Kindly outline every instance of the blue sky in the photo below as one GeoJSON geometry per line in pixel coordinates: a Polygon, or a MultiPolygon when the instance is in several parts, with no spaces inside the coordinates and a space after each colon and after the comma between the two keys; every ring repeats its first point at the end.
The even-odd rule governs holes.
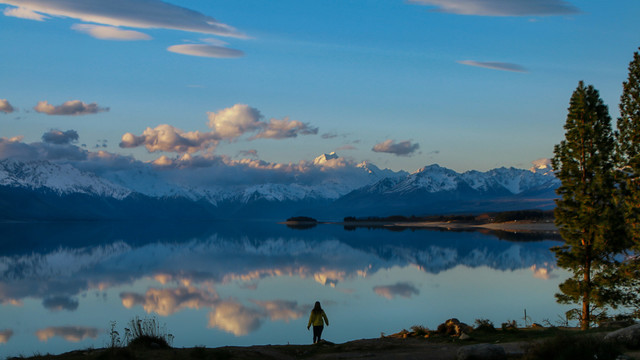
{"type": "Polygon", "coordinates": [[[170,166],[187,159],[239,165],[244,159],[272,165],[312,161],[317,155],[334,151],[352,163],[368,160],[380,167],[412,171],[434,162],[457,171],[484,170],[502,166],[528,168],[533,160],[552,156],[553,145],[561,141],[569,98],[580,80],[597,87],[615,120],[622,81],[626,80],[628,64],[640,44],[640,4],[637,0],[595,1],[527,0],[326,0],[322,1],[276,0],[173,1],[141,0],[0,0],[0,157],[51,157],[51,147],[63,146],[54,159],[63,160],[69,147],[86,157],[121,157],[170,166]]]}

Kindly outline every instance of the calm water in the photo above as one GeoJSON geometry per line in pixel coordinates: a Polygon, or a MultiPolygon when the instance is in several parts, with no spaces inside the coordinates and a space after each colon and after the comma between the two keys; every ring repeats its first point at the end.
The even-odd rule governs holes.
{"type": "Polygon", "coordinates": [[[477,318],[488,318],[498,325],[508,320],[523,322],[524,309],[535,322],[555,321],[566,309],[555,303],[553,294],[567,274],[556,267],[550,247],[559,243],[549,238],[505,239],[478,232],[450,232],[423,230],[346,229],[336,225],[323,225],[303,230],[270,223],[189,223],[159,224],[68,223],[64,224],[0,224],[0,356],[44,354],[107,345],[110,322],[115,321],[121,334],[127,322],[136,316],[156,316],[175,337],[175,347],[268,344],[310,344],[312,334],[306,330],[309,311],[316,300],[320,300],[331,322],[323,335],[328,341],[339,342],[390,334],[418,324],[432,328],[454,316],[471,325],[477,318]]]}

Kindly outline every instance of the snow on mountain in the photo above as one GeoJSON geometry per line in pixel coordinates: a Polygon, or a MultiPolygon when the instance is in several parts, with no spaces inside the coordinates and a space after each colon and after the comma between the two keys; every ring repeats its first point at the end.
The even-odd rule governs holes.
{"type": "MultiPolygon", "coordinates": [[[[401,171],[383,170],[368,162],[357,164],[348,161],[334,153],[322,155],[311,162],[290,166],[284,171],[267,168],[257,170],[226,164],[218,167],[196,168],[160,168],[150,164],[139,163],[132,166],[93,172],[80,170],[72,164],[43,161],[23,162],[8,160],[0,160],[0,186],[11,195],[11,187],[18,187],[24,191],[44,191],[63,196],[77,194],[121,200],[136,198],[131,202],[114,205],[92,204],[92,211],[81,207],[91,205],[87,202],[58,204],[54,198],[45,198],[49,207],[67,206],[65,216],[71,218],[83,213],[97,218],[108,215],[114,217],[138,213],[144,209],[151,216],[173,214],[177,216],[211,216],[215,213],[221,216],[233,216],[247,210],[254,216],[278,216],[298,211],[322,213],[331,212],[335,217],[342,214],[402,212],[416,213],[445,212],[458,207],[458,211],[491,208],[495,199],[503,199],[500,206],[514,208],[521,206],[532,206],[532,202],[522,203],[523,196],[547,207],[552,206],[553,191],[560,183],[553,173],[541,173],[512,168],[499,168],[484,172],[468,171],[462,174],[435,164],[422,168],[411,174],[401,171]],[[114,214],[101,215],[106,210],[114,214]],[[68,206],[77,207],[74,213],[68,206]]],[[[45,218],[49,215],[39,212],[37,202],[45,199],[36,197],[31,208],[26,208],[19,214],[23,219],[33,215],[45,218]]],[[[14,192],[16,197],[6,201],[24,202],[24,192],[14,192]]],[[[62,210],[51,210],[53,215],[62,210]]]]}
{"type": "Polygon", "coordinates": [[[547,158],[543,158],[532,161],[533,165],[530,169],[531,172],[540,174],[544,175],[548,175],[553,174],[552,163],[551,165],[551,160],[547,158]]]}
{"type": "Polygon", "coordinates": [[[451,191],[457,189],[460,183],[459,174],[452,170],[434,164],[423,168],[422,168],[411,174],[404,180],[399,183],[392,191],[395,192],[404,193],[412,191],[419,188],[428,192],[433,193],[443,191],[451,191]]]}
{"type": "Polygon", "coordinates": [[[89,173],[81,171],[68,164],[58,164],[45,161],[21,162],[9,159],[0,160],[0,185],[4,186],[26,188],[34,190],[39,189],[45,189],[60,194],[71,194],[76,193],[114,198],[120,200],[125,198],[130,195],[132,191],[124,187],[112,183],[106,180],[89,173]]]}
{"type": "Polygon", "coordinates": [[[500,168],[482,172],[473,170],[461,174],[449,169],[434,164],[422,168],[399,181],[391,182],[384,180],[367,188],[367,192],[374,192],[374,187],[379,192],[390,194],[394,193],[403,194],[419,190],[431,193],[448,192],[458,190],[464,185],[481,192],[502,192],[507,191],[511,194],[516,195],[529,190],[540,188],[552,188],[559,185],[559,181],[551,174],[543,174],[515,168],[500,168]]]}
{"type": "MultiPolygon", "coordinates": [[[[111,182],[135,192],[151,197],[157,198],[174,197],[183,197],[195,201],[203,198],[212,199],[211,203],[215,203],[216,196],[212,196],[210,192],[201,191],[182,185],[177,184],[162,173],[149,166],[136,166],[138,167],[129,168],[125,170],[119,170],[106,172],[100,175],[111,182]]],[[[212,193],[217,194],[217,192],[212,193]]]]}
{"type": "Polygon", "coordinates": [[[485,172],[473,171],[466,172],[461,175],[465,182],[474,189],[483,191],[487,191],[499,189],[506,189],[512,194],[519,194],[525,191],[540,187],[552,187],[559,182],[552,174],[540,173],[513,168],[506,168],[502,167],[485,172]]]}
{"type": "Polygon", "coordinates": [[[326,154],[326,153],[319,156],[314,159],[313,164],[316,166],[322,166],[326,164],[331,160],[335,160],[339,158],[339,156],[334,152],[330,152],[332,153],[326,154]]]}

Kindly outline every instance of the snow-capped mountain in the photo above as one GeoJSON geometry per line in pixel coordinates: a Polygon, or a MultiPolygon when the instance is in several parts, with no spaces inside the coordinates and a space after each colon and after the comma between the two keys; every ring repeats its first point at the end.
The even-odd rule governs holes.
{"type": "Polygon", "coordinates": [[[413,214],[494,211],[535,208],[549,209],[554,206],[555,190],[559,185],[559,180],[551,173],[544,174],[515,168],[498,168],[486,172],[472,171],[461,173],[434,164],[423,168],[403,178],[392,179],[388,178],[356,190],[344,196],[337,201],[341,208],[346,209],[346,213],[359,214],[366,210],[369,215],[384,216],[398,214],[413,214]]]}
{"type": "Polygon", "coordinates": [[[367,162],[357,164],[348,162],[334,153],[320,155],[309,165],[285,173],[262,168],[247,176],[246,168],[232,178],[223,178],[217,173],[230,168],[207,168],[185,171],[179,168],[163,169],[147,164],[140,164],[115,170],[88,171],[86,167],[45,161],[23,162],[8,159],[0,161],[0,219],[95,218],[121,218],[140,217],[183,218],[234,217],[243,216],[279,218],[297,215],[308,215],[331,219],[351,215],[361,216],[403,214],[423,214],[532,208],[548,208],[553,206],[554,191],[560,182],[550,173],[510,168],[498,168],[486,172],[472,171],[461,173],[436,165],[425,166],[412,174],[383,169],[367,162]],[[264,178],[255,182],[255,173],[264,178]]]}
{"type": "Polygon", "coordinates": [[[514,168],[499,168],[483,172],[472,170],[461,174],[435,164],[420,169],[398,182],[391,182],[385,181],[380,184],[372,184],[370,188],[385,189],[381,191],[388,194],[404,194],[419,191],[431,193],[439,193],[457,191],[466,191],[473,190],[486,193],[500,193],[516,195],[527,191],[543,189],[555,189],[559,184],[559,180],[553,176],[514,168]]]}
{"type": "Polygon", "coordinates": [[[112,198],[122,200],[133,192],[125,187],[117,185],[89,173],[81,171],[68,164],[59,164],[46,161],[22,162],[9,159],[0,160],[0,186],[14,187],[35,190],[47,190],[61,195],[68,194],[81,194],[112,198]]]}

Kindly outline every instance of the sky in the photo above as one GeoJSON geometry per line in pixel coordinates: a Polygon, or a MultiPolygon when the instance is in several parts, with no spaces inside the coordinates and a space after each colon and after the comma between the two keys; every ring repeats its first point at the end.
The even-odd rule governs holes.
{"type": "Polygon", "coordinates": [[[350,165],[366,160],[380,167],[411,172],[434,163],[458,171],[487,170],[502,166],[528,168],[534,160],[553,156],[553,146],[562,140],[569,98],[581,79],[595,87],[609,107],[614,124],[629,62],[640,45],[640,3],[636,0],[320,0],[219,0],[82,0],[0,0],[0,158],[63,160],[121,160],[150,163],[156,166],[260,166],[272,169],[291,168],[291,164],[308,164],[320,154],[334,152],[350,165]]]}

